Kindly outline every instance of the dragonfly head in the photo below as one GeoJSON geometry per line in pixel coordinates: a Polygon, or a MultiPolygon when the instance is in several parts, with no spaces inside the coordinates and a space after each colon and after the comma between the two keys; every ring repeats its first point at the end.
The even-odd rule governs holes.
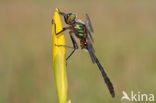
{"type": "Polygon", "coordinates": [[[74,24],[76,21],[76,14],[72,13],[69,13],[65,15],[64,18],[66,23],[70,25],[74,24]]]}

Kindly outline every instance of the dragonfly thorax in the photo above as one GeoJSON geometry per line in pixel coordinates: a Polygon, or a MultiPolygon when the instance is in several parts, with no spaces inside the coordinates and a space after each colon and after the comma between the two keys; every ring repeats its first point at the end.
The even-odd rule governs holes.
{"type": "Polygon", "coordinates": [[[73,25],[74,31],[75,33],[78,38],[84,38],[85,37],[86,29],[84,24],[77,22],[73,25]]]}

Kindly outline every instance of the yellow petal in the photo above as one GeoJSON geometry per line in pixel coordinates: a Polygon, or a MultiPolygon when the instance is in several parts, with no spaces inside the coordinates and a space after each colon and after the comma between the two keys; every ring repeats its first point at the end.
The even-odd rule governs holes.
{"type": "Polygon", "coordinates": [[[65,40],[64,33],[60,33],[59,35],[56,35],[56,33],[62,30],[62,25],[59,14],[58,13],[58,9],[56,8],[54,15],[52,27],[52,50],[53,48],[52,53],[52,58],[53,62],[52,62],[54,73],[55,82],[57,94],[58,95],[58,99],[59,103],[67,103],[67,83],[66,66],[65,52],[66,53],[65,47],[61,46],[55,46],[58,45],[65,45],[65,40]],[[56,32],[55,34],[55,30],[56,28],[56,32]]]}

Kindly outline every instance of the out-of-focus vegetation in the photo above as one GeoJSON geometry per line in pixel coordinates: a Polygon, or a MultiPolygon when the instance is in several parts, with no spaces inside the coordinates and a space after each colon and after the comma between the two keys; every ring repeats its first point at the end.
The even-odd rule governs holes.
{"type": "MultiPolygon", "coordinates": [[[[96,52],[96,54],[106,70],[114,85],[116,93],[116,98],[112,99],[96,65],[93,65],[88,54],[81,50],[79,50],[69,59],[67,67],[69,86],[69,93],[68,98],[72,100],[72,103],[102,103],[106,102],[113,103],[121,103],[122,90],[124,90],[128,93],[132,90],[136,92],[151,93],[156,93],[156,83],[155,81],[156,77],[155,73],[156,63],[156,9],[156,0],[117,0],[95,0],[87,1],[80,0],[76,1],[68,0],[46,0],[48,1],[35,0],[13,1],[1,1],[0,6],[0,80],[0,103],[57,103],[57,99],[52,68],[52,53],[51,21],[55,8],[57,7],[66,12],[73,12],[77,13],[79,18],[85,19],[85,13],[87,12],[91,18],[94,29],[93,37],[96,39],[94,45],[96,52]]],[[[65,32],[67,44],[72,45],[67,31],[65,32]]],[[[68,55],[71,50],[67,50],[68,55]]]]}

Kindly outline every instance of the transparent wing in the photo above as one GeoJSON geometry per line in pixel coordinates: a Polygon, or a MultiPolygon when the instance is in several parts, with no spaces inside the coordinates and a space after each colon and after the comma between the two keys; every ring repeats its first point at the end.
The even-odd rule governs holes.
{"type": "Polygon", "coordinates": [[[87,29],[87,35],[92,42],[94,42],[94,40],[92,36],[90,31],[87,29]]]}
{"type": "Polygon", "coordinates": [[[86,14],[86,25],[88,29],[90,32],[94,32],[91,22],[91,21],[87,13],[86,14]]]}
{"type": "Polygon", "coordinates": [[[89,38],[90,38],[93,43],[94,41],[94,40],[91,34],[91,32],[94,32],[90,19],[87,13],[86,15],[86,23],[85,23],[87,30],[87,34],[89,38]]]}
{"type": "Polygon", "coordinates": [[[90,38],[87,38],[87,42],[88,44],[87,49],[90,55],[92,62],[95,63],[96,61],[96,57],[94,55],[95,50],[94,49],[89,39],[90,38]]]}

